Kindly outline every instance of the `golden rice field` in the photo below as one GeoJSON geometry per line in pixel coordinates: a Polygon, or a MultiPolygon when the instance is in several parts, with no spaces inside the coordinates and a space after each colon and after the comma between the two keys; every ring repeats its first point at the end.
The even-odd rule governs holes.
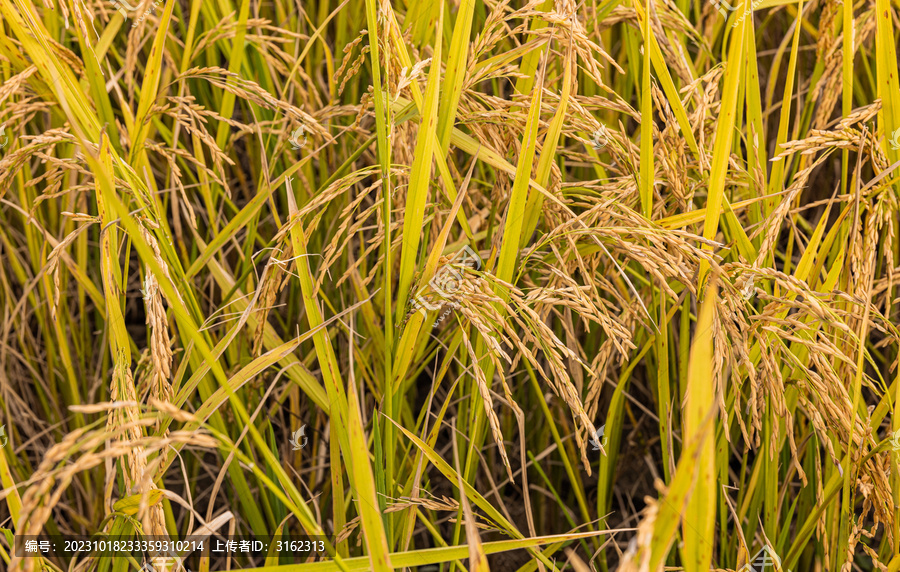
{"type": "Polygon", "coordinates": [[[900,88],[897,50],[900,1],[884,0],[0,0],[0,570],[74,572],[179,571],[408,572],[900,572],[900,88]]]}

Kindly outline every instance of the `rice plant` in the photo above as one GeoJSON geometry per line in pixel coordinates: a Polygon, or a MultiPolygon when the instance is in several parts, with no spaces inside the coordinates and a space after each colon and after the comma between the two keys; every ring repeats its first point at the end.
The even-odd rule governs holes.
{"type": "Polygon", "coordinates": [[[0,1],[0,569],[86,572],[266,570],[285,572],[423,572],[900,571],[900,172],[900,84],[896,45],[900,4],[886,0],[514,0],[42,0],[0,1]]]}

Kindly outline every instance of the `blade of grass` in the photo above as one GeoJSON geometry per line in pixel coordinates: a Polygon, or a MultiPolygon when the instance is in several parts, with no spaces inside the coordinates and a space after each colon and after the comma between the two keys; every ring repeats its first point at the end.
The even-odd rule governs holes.
{"type": "Polygon", "coordinates": [[[358,502],[357,507],[360,515],[372,572],[387,572],[394,569],[391,563],[386,532],[382,519],[373,475],[360,414],[360,406],[355,384],[351,382],[348,386],[348,398],[349,424],[346,429],[350,446],[345,457],[348,463],[348,472],[358,502]]]}
{"type": "Polygon", "coordinates": [[[712,559],[716,512],[717,484],[715,468],[715,448],[714,427],[716,415],[714,396],[715,375],[713,370],[714,364],[713,333],[715,307],[717,303],[717,284],[711,282],[701,307],[691,348],[684,415],[684,434],[687,439],[700,441],[700,445],[693,462],[693,469],[697,474],[693,489],[685,507],[682,530],[683,538],[683,560],[686,572],[705,572],[709,570],[712,559]]]}
{"type": "MultiPolygon", "coordinates": [[[[727,61],[725,65],[724,82],[720,112],[717,121],[712,163],[709,181],[703,237],[709,240],[714,240],[718,230],[721,207],[725,193],[726,177],[731,150],[740,79],[743,75],[743,59],[744,37],[746,21],[742,20],[731,32],[730,44],[727,61]]],[[[700,262],[699,289],[701,293],[710,267],[706,260],[700,262]]],[[[713,248],[705,243],[702,248],[709,251],[713,248]]]]}
{"type": "MultiPolygon", "coordinates": [[[[421,123],[416,143],[414,159],[410,175],[404,219],[403,235],[395,321],[400,322],[408,299],[419,251],[420,237],[424,222],[424,215],[431,179],[432,162],[435,141],[432,135],[437,121],[439,88],[441,73],[441,42],[437,40],[431,63],[421,123]]],[[[436,37],[440,38],[442,33],[443,15],[438,19],[436,37]]]]}

